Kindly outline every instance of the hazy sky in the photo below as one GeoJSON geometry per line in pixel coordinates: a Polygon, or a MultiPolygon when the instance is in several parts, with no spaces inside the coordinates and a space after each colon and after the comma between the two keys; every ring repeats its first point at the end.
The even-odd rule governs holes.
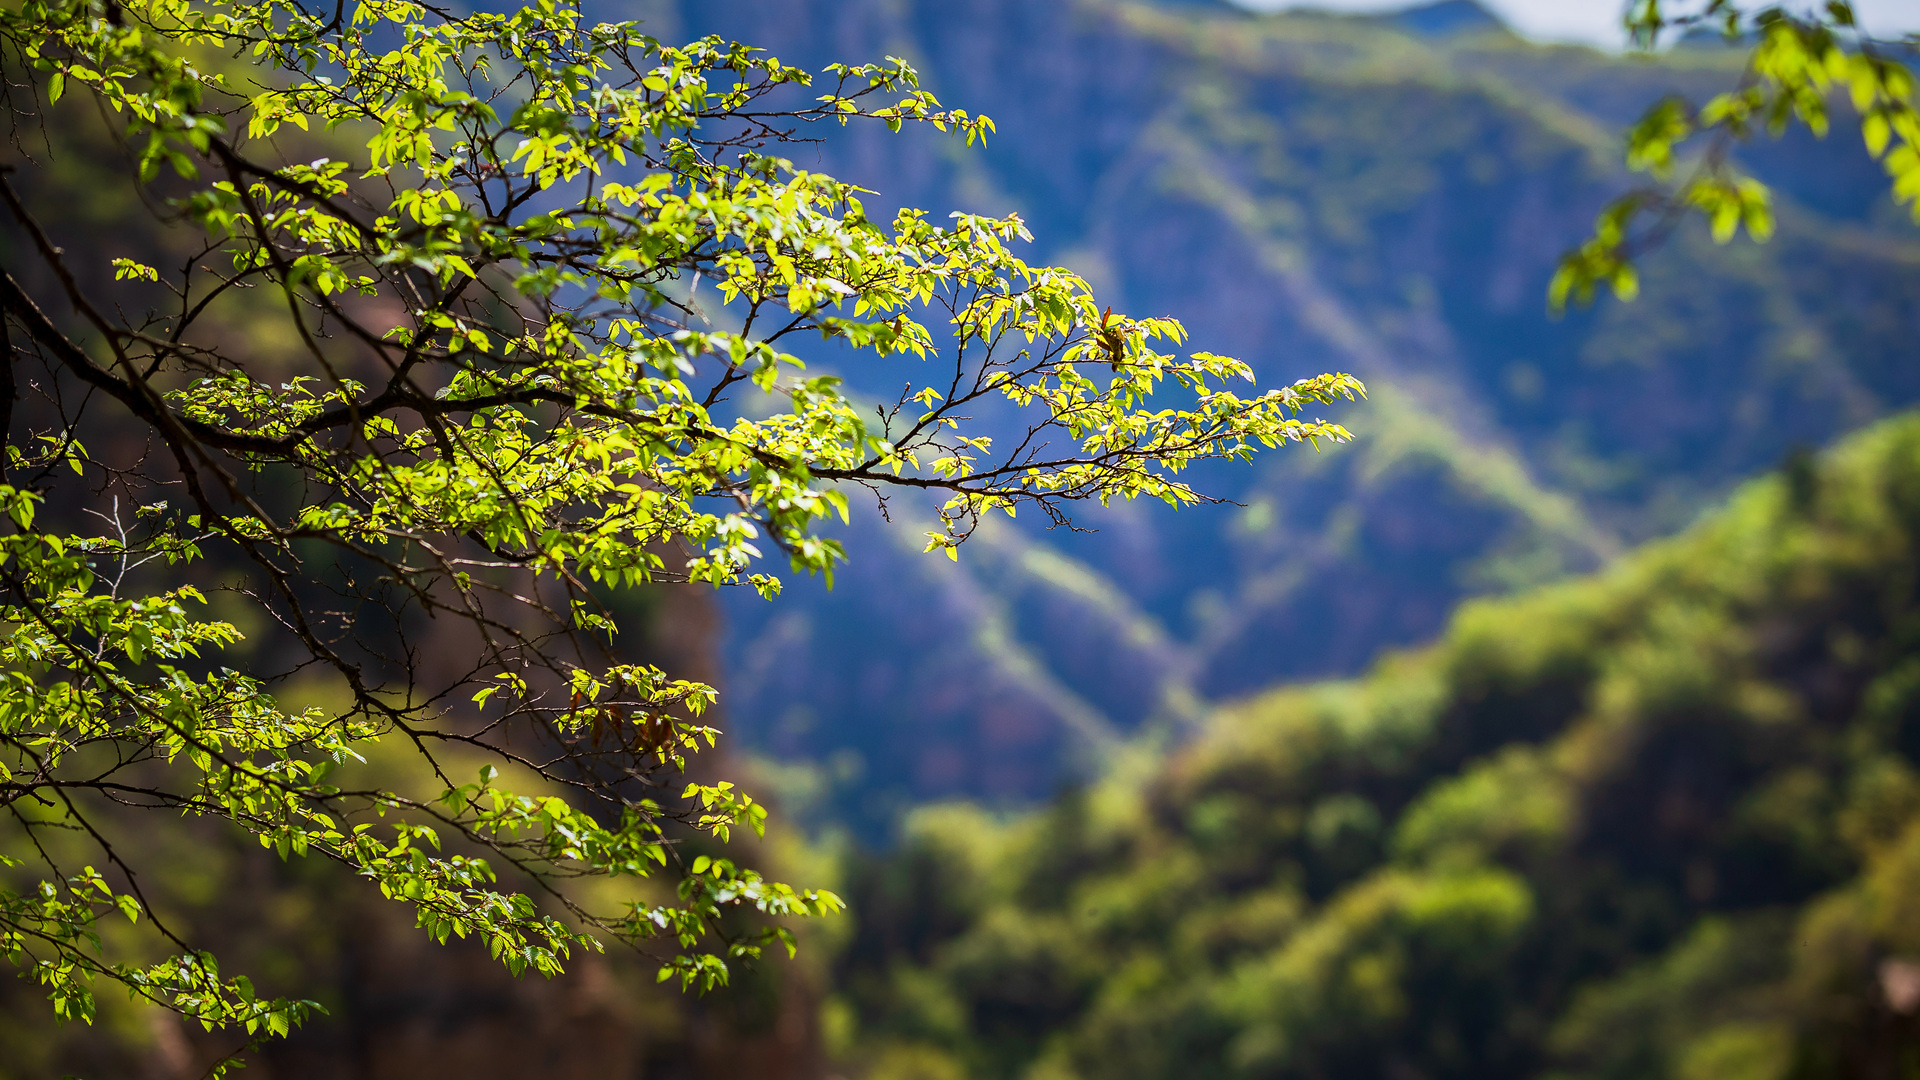
{"type": "MultiPolygon", "coordinates": [[[[1624,39],[1618,23],[1623,4],[1611,0],[1480,0],[1488,8],[1497,12],[1515,29],[1528,36],[1541,40],[1578,41],[1617,49],[1624,39]]],[[[1854,0],[1855,9],[1864,28],[1883,34],[1920,29],[1920,0],[1854,0]]],[[[1304,7],[1346,11],[1383,11],[1415,6],[1404,0],[1238,0],[1246,6],[1267,10],[1304,7]]],[[[1810,0],[1796,0],[1811,7],[1810,0]]]]}

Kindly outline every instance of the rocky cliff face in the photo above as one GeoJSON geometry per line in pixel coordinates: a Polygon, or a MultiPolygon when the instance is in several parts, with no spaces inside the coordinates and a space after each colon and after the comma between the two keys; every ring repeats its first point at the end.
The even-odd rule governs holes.
{"type": "MultiPolygon", "coordinates": [[[[1024,214],[1037,238],[1031,257],[1077,268],[1123,311],[1181,317],[1198,347],[1246,357],[1269,384],[1332,368],[1361,374],[1374,397],[1338,415],[1361,438],[1337,451],[1283,450],[1203,478],[1240,504],[1171,515],[1141,505],[1085,514],[1086,535],[1017,524],[979,537],[956,567],[917,556],[918,518],[897,501],[890,526],[871,515],[852,527],[854,560],[834,591],[798,582],[773,606],[745,597],[728,602],[729,710],[750,745],[824,764],[816,780],[865,778],[866,802],[837,807],[873,824],[907,801],[957,793],[1018,800],[1043,793],[1119,739],[1147,728],[1178,732],[1212,702],[1284,679],[1355,671],[1382,648],[1429,638],[1458,600],[1598,566],[1632,543],[1676,529],[1737,480],[1920,396],[1915,332],[1920,240],[1881,195],[1883,182],[1850,133],[1755,147],[1749,162],[1781,190],[1782,232],[1771,244],[1719,246],[1685,231],[1646,264],[1646,297],[1551,319],[1543,295],[1556,257],[1585,232],[1599,203],[1630,181],[1617,164],[1620,128],[1660,93],[1709,93],[1737,77],[1737,55],[1705,46],[1649,62],[1531,44],[1451,8],[1416,17],[1251,16],[1221,7],[1072,0],[657,3],[641,10],[667,38],[714,32],[763,45],[801,66],[895,54],[914,60],[943,100],[994,116],[1000,133],[979,151],[924,135],[829,130],[795,161],[874,187],[882,203],[1024,214]]],[[[855,386],[888,394],[900,376],[880,367],[844,369],[855,386]]]]}

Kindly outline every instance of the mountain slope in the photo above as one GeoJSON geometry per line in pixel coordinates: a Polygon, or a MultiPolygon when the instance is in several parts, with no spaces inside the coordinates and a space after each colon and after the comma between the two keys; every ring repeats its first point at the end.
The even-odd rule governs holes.
{"type": "Polygon", "coordinates": [[[858,864],[848,890],[860,925],[838,971],[843,1057],[851,1075],[1089,1078],[1328,1077],[1796,1078],[1905,1075],[1920,1022],[1920,580],[1920,417],[1908,414],[1740,491],[1728,507],[1684,534],[1627,556],[1603,574],[1464,607],[1433,647],[1388,657],[1363,678],[1273,691],[1222,709],[1192,746],[1168,757],[1141,751],[1101,785],[1006,823],[962,805],[921,812],[900,852],[858,864]]]}
{"type": "MultiPolygon", "coordinates": [[[[1830,146],[1760,146],[1751,163],[1783,192],[1782,230],[1771,245],[1721,247],[1685,232],[1649,261],[1644,299],[1550,319],[1543,295],[1556,256],[1585,233],[1596,207],[1628,181],[1616,165],[1619,128],[1657,94],[1726,86],[1738,57],[1692,48],[1651,63],[1524,43],[1496,27],[1425,37],[1383,20],[1082,0],[667,5],[648,9],[666,35],[713,31],[760,43],[801,65],[895,53],[915,60],[943,99],[994,115],[1001,132],[983,149],[874,131],[825,132],[816,156],[798,163],[865,182],[887,203],[1023,213],[1038,238],[1032,255],[1081,270],[1121,310],[1183,318],[1197,347],[1244,356],[1269,384],[1328,369],[1354,370],[1376,394],[1337,415],[1361,440],[1335,452],[1283,451],[1202,478],[1243,505],[1171,515],[1139,505],[1084,516],[1089,535],[1017,525],[970,547],[957,568],[921,561],[914,507],[855,523],[852,564],[834,592],[799,583],[781,603],[730,602],[730,706],[748,743],[783,757],[831,761],[844,782],[839,810],[875,823],[917,798],[960,792],[1016,800],[1035,797],[1142,725],[1184,726],[1210,702],[1284,679],[1357,671],[1382,648],[1427,639],[1459,600],[1597,567],[1631,544],[1675,530],[1738,480],[1920,396],[1913,289],[1920,283],[1920,244],[1879,196],[1879,170],[1837,129],[1830,146]]],[[[877,398],[899,384],[896,370],[845,370],[877,398]]]]}

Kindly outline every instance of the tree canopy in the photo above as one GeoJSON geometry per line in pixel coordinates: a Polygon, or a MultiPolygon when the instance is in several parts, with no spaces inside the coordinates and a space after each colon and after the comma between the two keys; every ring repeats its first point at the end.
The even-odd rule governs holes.
{"type": "Polygon", "coordinates": [[[91,1018],[100,979],[213,1026],[282,1036],[313,1003],[267,992],[176,933],[142,893],[147,853],[116,838],[123,815],[143,809],[226,821],[286,857],[333,859],[406,905],[434,938],[477,937],[511,970],[557,974],[572,953],[624,941],[657,956],[661,981],[714,986],[736,961],[794,939],[782,919],[837,911],[837,896],[770,881],[712,846],[766,821],[765,806],[688,758],[719,734],[700,719],[715,692],[623,656],[621,590],[668,580],[780,592],[779,570],[828,575],[845,553],[824,527],[858,495],[915,489],[943,499],[926,546],[953,555],[985,513],[1031,509],[1061,523],[1081,500],[1208,501],[1180,476],[1186,465],[1348,435],[1301,410],[1365,393],[1355,378],[1329,373],[1261,393],[1243,362],[1183,346],[1177,322],[1113,313],[1072,272],[1023,262],[1019,217],[868,217],[860,186],[801,169],[771,152],[832,124],[930,125],[973,143],[993,131],[990,120],[942,104],[900,59],[807,72],[718,37],[670,47],[631,23],[597,24],[550,0],[496,15],[390,0],[316,6],[264,0],[31,0],[0,10],[15,146],[0,192],[10,222],[0,294],[7,345],[0,565],[0,761],[0,948],[44,985],[59,1016],[91,1018]],[[61,194],[55,142],[86,98],[118,140],[118,182],[134,188],[168,242],[64,248],[40,208],[61,194]],[[856,399],[819,360],[899,367],[893,401],[856,399]],[[814,339],[814,368],[789,351],[814,339]]]}

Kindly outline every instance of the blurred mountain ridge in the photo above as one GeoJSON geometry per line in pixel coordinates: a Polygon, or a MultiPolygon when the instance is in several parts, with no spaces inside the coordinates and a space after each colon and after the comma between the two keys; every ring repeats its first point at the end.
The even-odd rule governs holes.
{"type": "Polygon", "coordinates": [[[1439,0],[1433,3],[1419,4],[1378,16],[1391,27],[1423,37],[1446,37],[1462,33],[1511,32],[1501,19],[1475,0],[1439,0]]]}
{"type": "MultiPolygon", "coordinates": [[[[820,762],[832,813],[878,831],[904,805],[954,794],[1019,804],[1098,767],[1107,748],[1143,730],[1182,731],[1211,704],[1284,680],[1357,672],[1382,649],[1430,639],[1459,601],[1597,568],[1634,544],[1675,531],[1743,478],[1920,397],[1913,304],[1920,245],[1852,131],[1755,145],[1744,159],[1780,193],[1781,232],[1770,244],[1721,246],[1685,231],[1647,262],[1645,297],[1551,318],[1543,297],[1556,257],[1585,233],[1603,200],[1632,181],[1618,163],[1622,128],[1660,94],[1709,95],[1738,79],[1737,55],[1688,49],[1647,61],[1494,33],[1427,34],[1447,5],[1391,19],[1306,13],[1274,15],[1101,0],[656,3],[632,9],[668,38],[710,32],[755,43],[802,67],[895,54],[913,60],[943,101],[994,116],[1000,132],[973,151],[928,133],[832,130],[794,160],[876,189],[872,203],[1022,214],[1037,238],[1029,261],[1058,261],[1083,274],[1118,311],[1181,317],[1196,347],[1245,357],[1269,386],[1322,370],[1351,370],[1369,382],[1371,401],[1332,413],[1360,436],[1353,446],[1319,452],[1291,447],[1196,479],[1238,503],[1174,515],[1139,505],[1085,514],[1086,535],[1016,522],[983,534],[955,566],[918,556],[924,512],[896,501],[889,526],[869,514],[850,529],[854,558],[833,590],[794,581],[779,604],[730,597],[726,695],[744,742],[775,758],[820,762]]],[[[898,370],[845,369],[851,383],[879,398],[897,391],[898,370]]]]}

